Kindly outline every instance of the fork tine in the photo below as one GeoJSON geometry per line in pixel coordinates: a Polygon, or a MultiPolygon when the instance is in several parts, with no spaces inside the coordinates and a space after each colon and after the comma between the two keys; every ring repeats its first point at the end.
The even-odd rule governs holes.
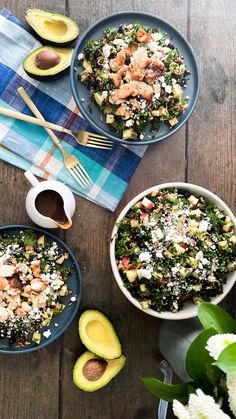
{"type": "Polygon", "coordinates": [[[94,136],[98,138],[100,138],[106,140],[110,142],[112,140],[110,140],[106,137],[98,134],[96,133],[88,132],[88,136],[91,137],[89,136],[94,136]]]}
{"type": "Polygon", "coordinates": [[[86,145],[87,147],[96,148],[103,149],[112,150],[112,147],[111,146],[107,146],[99,145],[96,143],[95,144],[93,143],[88,142],[86,145]]]}
{"type": "Polygon", "coordinates": [[[85,169],[82,164],[79,164],[79,166],[80,170],[84,173],[86,177],[90,182],[91,184],[92,182],[92,180],[85,169]]]}
{"type": "Polygon", "coordinates": [[[74,173],[72,169],[68,169],[71,175],[80,185],[83,189],[86,189],[87,187],[87,185],[82,181],[78,175],[74,173]]]}
{"type": "Polygon", "coordinates": [[[76,175],[77,173],[82,178],[84,182],[87,186],[91,183],[89,179],[87,179],[87,178],[82,171],[81,171],[79,166],[77,165],[75,165],[72,169],[76,175]]]}
{"type": "Polygon", "coordinates": [[[98,139],[95,137],[88,137],[88,141],[90,142],[92,141],[97,143],[100,144],[106,145],[113,146],[113,143],[105,140],[99,139],[98,139]]]}

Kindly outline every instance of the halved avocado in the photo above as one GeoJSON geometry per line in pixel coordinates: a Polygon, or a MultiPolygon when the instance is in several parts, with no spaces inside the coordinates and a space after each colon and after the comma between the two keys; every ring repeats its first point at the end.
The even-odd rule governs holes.
{"type": "Polygon", "coordinates": [[[62,48],[49,46],[45,46],[37,49],[30,53],[25,59],[23,63],[23,67],[26,73],[31,77],[37,80],[42,81],[50,81],[56,79],[64,74],[69,68],[72,56],[73,50],[70,48],[62,48]]]}
{"type": "Polygon", "coordinates": [[[94,354],[88,351],[79,357],[74,366],[73,373],[73,381],[76,386],[81,389],[88,392],[92,392],[97,390],[103,387],[109,383],[121,370],[125,364],[126,358],[123,354],[120,358],[112,360],[104,360],[98,357],[94,354]]]}
{"type": "Polygon", "coordinates": [[[36,35],[43,43],[47,42],[53,45],[64,46],[70,45],[74,43],[78,37],[79,33],[79,29],[77,25],[73,20],[68,17],[55,12],[49,11],[34,8],[30,8],[26,10],[26,20],[31,27],[34,31],[36,35]]]}
{"type": "Polygon", "coordinates": [[[105,359],[110,360],[121,357],[122,352],[121,345],[119,341],[118,337],[111,323],[106,316],[102,313],[96,310],[86,310],[81,316],[79,320],[79,334],[81,339],[83,343],[90,351],[94,353],[98,356],[105,359]]]}

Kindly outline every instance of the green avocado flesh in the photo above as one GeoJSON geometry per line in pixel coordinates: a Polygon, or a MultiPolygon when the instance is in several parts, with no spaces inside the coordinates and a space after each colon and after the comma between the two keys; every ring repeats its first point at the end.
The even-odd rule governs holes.
{"type": "Polygon", "coordinates": [[[26,73],[31,77],[43,81],[50,80],[57,77],[61,75],[69,68],[72,56],[73,49],[69,48],[62,48],[49,46],[45,46],[35,50],[28,55],[25,59],[23,63],[23,67],[26,73]]]}
{"type": "Polygon", "coordinates": [[[120,358],[112,360],[104,360],[98,357],[94,354],[88,351],[79,357],[74,366],[73,373],[73,381],[76,386],[81,389],[88,392],[92,392],[97,390],[103,387],[109,383],[121,370],[125,364],[126,358],[123,354],[120,358]]]}
{"type": "Polygon", "coordinates": [[[81,339],[83,343],[87,348],[90,351],[98,356],[107,360],[111,360],[120,357],[122,353],[122,349],[117,335],[111,323],[106,316],[102,313],[96,310],[86,310],[81,316],[79,320],[79,334],[81,339]]]}
{"type": "Polygon", "coordinates": [[[66,46],[72,44],[78,37],[79,33],[79,29],[76,23],[71,19],[66,16],[60,14],[55,12],[41,10],[41,9],[30,8],[26,10],[26,20],[41,40],[45,42],[54,44],[55,45],[66,46]]]}

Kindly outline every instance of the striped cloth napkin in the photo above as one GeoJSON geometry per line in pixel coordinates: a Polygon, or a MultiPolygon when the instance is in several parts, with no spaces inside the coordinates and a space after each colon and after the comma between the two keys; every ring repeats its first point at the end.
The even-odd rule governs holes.
{"type": "MultiPolygon", "coordinates": [[[[78,157],[93,180],[93,184],[90,189],[84,191],[64,167],[61,153],[53,144],[51,139],[43,128],[24,122],[0,116],[0,158],[24,170],[30,169],[37,176],[47,179],[56,179],[65,183],[77,194],[98,204],[110,210],[114,211],[123,195],[136,168],[146,149],[144,146],[140,147],[125,146],[118,144],[114,146],[112,151],[106,151],[79,146],[72,137],[67,135],[58,135],[62,140],[62,144],[67,151],[78,157]]],[[[36,81],[28,77],[22,67],[23,59],[33,50],[41,45],[28,31],[26,27],[13,16],[7,9],[0,9],[0,106],[32,115],[30,111],[17,92],[18,87],[23,86],[43,115],[45,119],[52,122],[73,130],[83,129],[90,131],[94,131],[78,112],[71,93],[69,75],[65,76],[59,80],[46,83],[36,81]]]]}

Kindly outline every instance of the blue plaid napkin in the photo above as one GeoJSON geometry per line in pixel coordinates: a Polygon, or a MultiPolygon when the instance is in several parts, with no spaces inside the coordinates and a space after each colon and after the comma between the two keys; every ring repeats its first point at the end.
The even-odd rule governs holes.
{"type": "MultiPolygon", "coordinates": [[[[93,184],[90,189],[84,191],[64,167],[61,153],[54,145],[44,129],[24,122],[0,116],[0,158],[24,170],[30,169],[34,174],[46,179],[56,179],[65,183],[77,194],[86,198],[110,210],[114,211],[123,195],[134,172],[147,147],[132,147],[120,145],[114,145],[112,152],[83,147],[77,144],[71,136],[63,135],[62,144],[67,151],[78,157],[93,180],[93,184]]],[[[69,76],[65,76],[57,81],[46,83],[36,81],[27,76],[22,67],[23,59],[32,51],[42,45],[29,33],[26,27],[13,16],[7,9],[0,9],[0,106],[32,115],[30,111],[16,91],[22,85],[47,120],[73,130],[83,129],[93,131],[79,113],[73,100],[70,87],[69,76]]]]}

